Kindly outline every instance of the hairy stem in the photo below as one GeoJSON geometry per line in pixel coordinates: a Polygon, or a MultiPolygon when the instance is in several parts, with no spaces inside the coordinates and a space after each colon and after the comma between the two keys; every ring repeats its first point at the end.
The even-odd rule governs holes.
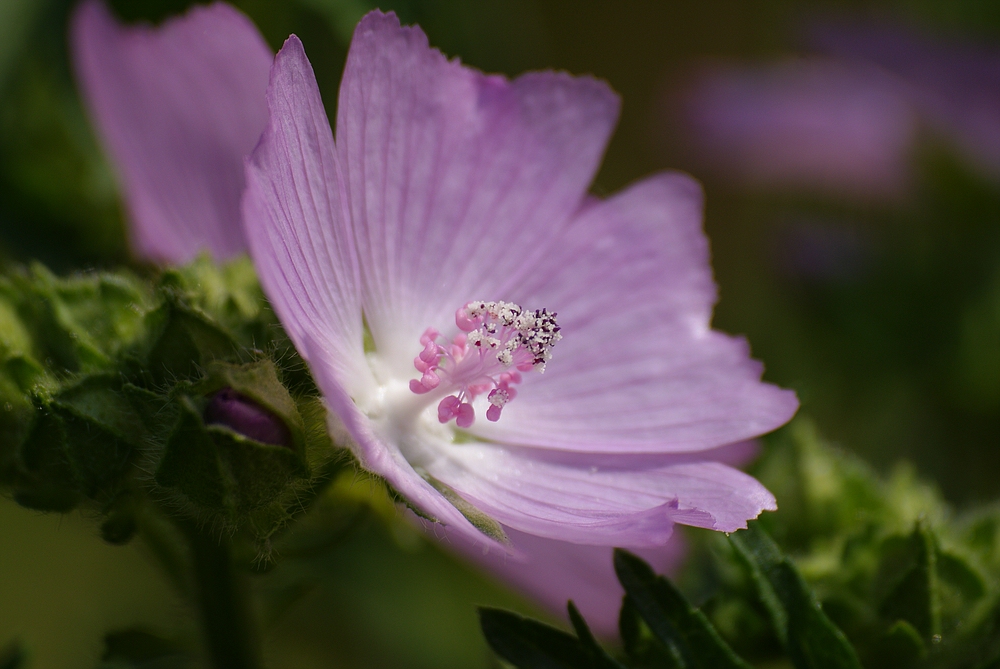
{"type": "Polygon", "coordinates": [[[203,532],[189,523],[183,528],[189,540],[194,571],[197,604],[200,612],[203,633],[213,666],[219,669],[260,669],[257,628],[246,576],[233,566],[231,542],[226,538],[203,532]]]}

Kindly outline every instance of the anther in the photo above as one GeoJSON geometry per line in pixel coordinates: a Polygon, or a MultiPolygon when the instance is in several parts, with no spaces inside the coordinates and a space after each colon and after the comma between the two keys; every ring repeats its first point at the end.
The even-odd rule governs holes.
{"type": "Polygon", "coordinates": [[[409,381],[410,390],[416,394],[424,394],[443,386],[455,392],[441,400],[438,406],[438,418],[444,424],[454,419],[460,428],[471,427],[476,416],[471,402],[479,395],[488,393],[487,419],[494,422],[499,420],[503,407],[516,397],[514,386],[522,381],[521,372],[536,370],[543,373],[547,361],[551,359],[551,348],[562,338],[554,314],[544,310],[525,311],[517,304],[506,302],[473,301],[456,311],[455,320],[459,333],[448,343],[435,328],[428,328],[419,339],[423,348],[414,361],[414,366],[422,378],[409,381]]]}

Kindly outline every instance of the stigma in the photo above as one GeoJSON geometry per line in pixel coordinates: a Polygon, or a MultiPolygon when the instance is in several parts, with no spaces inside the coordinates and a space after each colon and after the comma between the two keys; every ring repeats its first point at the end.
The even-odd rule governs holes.
{"type": "Polygon", "coordinates": [[[439,422],[447,423],[453,419],[459,428],[468,428],[475,422],[475,411],[471,402],[485,393],[488,405],[486,416],[489,421],[498,421],[505,406],[517,396],[516,385],[522,381],[522,374],[534,371],[543,374],[547,362],[551,359],[551,348],[562,338],[555,314],[545,310],[526,310],[511,302],[473,301],[457,310],[455,320],[459,332],[450,341],[434,328],[428,328],[420,338],[422,350],[414,360],[414,366],[422,376],[409,382],[410,391],[418,395],[446,393],[437,406],[439,422]]]}

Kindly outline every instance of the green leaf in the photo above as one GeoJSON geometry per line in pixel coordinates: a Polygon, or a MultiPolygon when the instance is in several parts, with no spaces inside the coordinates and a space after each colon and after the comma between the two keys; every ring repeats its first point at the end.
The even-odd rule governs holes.
{"type": "Polygon", "coordinates": [[[22,506],[38,510],[63,512],[73,509],[79,502],[81,497],[74,472],[67,458],[67,436],[63,421],[39,406],[37,418],[28,437],[22,446],[20,456],[21,472],[14,486],[14,500],[22,506]]]}
{"type": "Polygon", "coordinates": [[[144,359],[144,371],[152,375],[153,384],[160,384],[182,378],[197,378],[201,368],[213,360],[232,358],[240,348],[233,336],[203,314],[191,308],[172,295],[165,302],[148,316],[148,326],[152,334],[144,359]]]}
{"type": "Polygon", "coordinates": [[[854,649],[843,634],[823,612],[815,596],[795,567],[757,522],[748,523],[748,529],[735,532],[730,536],[730,540],[748,567],[759,597],[771,615],[775,631],[784,644],[794,666],[798,669],[861,669],[861,664],[854,649]]]}
{"type": "Polygon", "coordinates": [[[927,655],[927,646],[921,637],[921,633],[905,620],[898,620],[877,640],[867,658],[870,665],[887,669],[907,669],[913,666],[927,655]]]}
{"type": "Polygon", "coordinates": [[[736,655],[719,635],[703,613],[693,608],[676,588],[666,579],[656,575],[643,560],[621,549],[615,549],[614,554],[615,571],[631,602],[653,633],[665,646],[674,648],[686,669],[749,669],[749,665],[736,655]]]}
{"type": "Polygon", "coordinates": [[[582,646],[590,653],[593,665],[596,669],[625,669],[622,665],[615,660],[601,647],[591,632],[586,622],[573,602],[569,601],[567,605],[568,614],[572,625],[582,646]]]}
{"type": "Polygon", "coordinates": [[[924,524],[918,523],[908,540],[911,565],[904,565],[904,569],[895,570],[897,574],[901,574],[889,593],[884,599],[878,611],[889,620],[897,619],[907,621],[926,639],[941,633],[941,621],[936,561],[937,554],[934,536],[924,524]]]}
{"type": "Polygon", "coordinates": [[[162,486],[175,489],[184,495],[188,501],[203,510],[230,515],[233,511],[229,488],[230,482],[223,472],[215,442],[204,428],[200,414],[190,401],[185,398],[180,401],[180,411],[177,423],[169,437],[154,477],[156,482],[162,486]]]}
{"type": "Polygon", "coordinates": [[[480,623],[484,635],[491,648],[501,657],[520,669],[596,669],[601,665],[595,665],[592,655],[579,640],[564,632],[548,625],[503,610],[480,607],[479,611],[480,623]]]}

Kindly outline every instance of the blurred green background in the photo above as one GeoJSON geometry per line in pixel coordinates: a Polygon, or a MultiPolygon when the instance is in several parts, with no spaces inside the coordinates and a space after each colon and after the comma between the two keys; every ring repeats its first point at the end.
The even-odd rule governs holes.
{"type": "MultiPolygon", "coordinates": [[[[756,192],[701,172],[664,107],[673,90],[699,61],[760,62],[796,54],[796,27],[819,11],[892,17],[987,42],[1000,43],[1000,4],[986,0],[887,0],[881,3],[780,1],[400,0],[379,5],[423,26],[432,44],[474,66],[513,75],[528,69],[555,68],[604,77],[623,97],[622,119],[593,190],[606,195],[658,169],[686,169],[704,182],[707,224],[721,298],[714,321],[720,329],[747,336],[768,380],[795,389],[823,434],[882,469],[907,458],[957,506],[994,499],[1000,489],[1000,186],[966,165],[946,144],[929,138],[914,155],[916,187],[907,199],[888,202],[845,200],[802,192],[756,192]],[[790,271],[781,261],[784,239],[803,222],[864,243],[863,263],[848,275],[820,277],[790,271]]],[[[492,662],[478,633],[472,602],[531,609],[394,521],[363,518],[346,538],[281,566],[261,587],[279,587],[286,567],[311,586],[284,612],[268,638],[268,657],[273,667],[487,667],[492,662]]],[[[76,94],[65,41],[70,0],[0,0],[0,262],[7,264],[39,259],[58,272],[128,263],[122,214],[111,171],[101,154],[76,94]]],[[[0,499],[0,645],[19,637],[30,648],[34,667],[92,667],[106,629],[135,626],[181,634],[192,620],[137,546],[104,546],[88,517],[41,516],[0,499]]],[[[352,25],[373,4],[365,0],[241,0],[234,3],[253,18],[274,49],[293,31],[303,39],[331,115],[352,25]]],[[[187,0],[116,0],[110,3],[123,19],[156,21],[186,8],[187,0]]]]}

